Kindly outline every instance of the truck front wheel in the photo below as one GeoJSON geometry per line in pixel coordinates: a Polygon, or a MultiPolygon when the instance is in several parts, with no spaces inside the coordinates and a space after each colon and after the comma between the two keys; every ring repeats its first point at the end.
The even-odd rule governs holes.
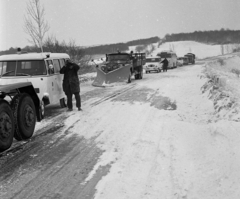
{"type": "Polygon", "coordinates": [[[0,152],[4,151],[11,147],[13,141],[14,131],[14,123],[13,114],[10,105],[4,100],[0,100],[0,152]]]}
{"type": "Polygon", "coordinates": [[[33,134],[35,128],[36,122],[36,112],[34,103],[32,99],[29,95],[25,93],[20,93],[22,94],[17,94],[13,99],[11,103],[11,105],[13,112],[15,126],[15,130],[14,137],[18,140],[25,140],[31,138],[33,134]]]}

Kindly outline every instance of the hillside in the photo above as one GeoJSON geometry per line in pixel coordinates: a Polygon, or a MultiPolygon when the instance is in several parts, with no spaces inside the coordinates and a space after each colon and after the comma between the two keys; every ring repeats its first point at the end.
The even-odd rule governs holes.
{"type": "MultiPolygon", "coordinates": [[[[178,57],[182,56],[185,54],[190,52],[196,54],[197,59],[201,59],[214,56],[222,55],[222,48],[223,50],[223,54],[232,53],[236,46],[235,44],[217,45],[213,45],[201,43],[193,41],[178,41],[176,42],[168,42],[161,44],[163,45],[158,46],[158,43],[154,43],[150,45],[147,46],[145,50],[141,51],[143,52],[147,51],[150,48],[154,47],[154,49],[151,54],[151,55],[155,56],[156,55],[160,52],[166,50],[172,50],[176,53],[178,57]]],[[[135,50],[137,46],[131,46],[130,45],[129,50],[135,51],[135,50]]]]}
{"type": "Polygon", "coordinates": [[[164,39],[166,42],[179,41],[186,41],[191,40],[204,43],[219,44],[225,44],[236,43],[240,43],[240,30],[236,30],[220,29],[222,30],[204,31],[197,31],[189,33],[183,33],[171,34],[167,34],[164,39]]]}

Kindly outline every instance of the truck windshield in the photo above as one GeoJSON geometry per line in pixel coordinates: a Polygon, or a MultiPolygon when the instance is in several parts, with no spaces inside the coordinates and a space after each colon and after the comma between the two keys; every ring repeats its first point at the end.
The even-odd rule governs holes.
{"type": "Polygon", "coordinates": [[[0,61],[0,75],[1,77],[8,76],[30,76],[45,75],[47,74],[44,60],[22,60],[20,61],[0,61]]]}
{"type": "Polygon", "coordinates": [[[163,52],[161,52],[160,55],[161,58],[171,58],[171,53],[163,52]]]}
{"type": "Polygon", "coordinates": [[[119,54],[121,55],[117,54],[115,55],[108,55],[108,61],[128,61],[130,59],[129,55],[125,54],[121,54],[123,55],[119,54]]]}
{"type": "Polygon", "coordinates": [[[147,63],[152,62],[160,62],[161,60],[161,58],[146,58],[146,61],[147,63]]]}

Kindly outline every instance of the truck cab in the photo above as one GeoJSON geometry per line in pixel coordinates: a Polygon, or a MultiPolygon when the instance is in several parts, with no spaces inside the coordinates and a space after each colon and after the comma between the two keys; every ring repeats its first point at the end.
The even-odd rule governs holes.
{"type": "Polygon", "coordinates": [[[38,96],[43,107],[49,104],[57,104],[59,101],[62,107],[65,102],[65,95],[62,88],[62,84],[63,76],[60,72],[61,67],[65,66],[65,61],[70,58],[68,54],[62,53],[25,53],[21,54],[4,55],[0,56],[0,85],[6,85],[15,83],[26,82],[31,82],[38,96]]]}

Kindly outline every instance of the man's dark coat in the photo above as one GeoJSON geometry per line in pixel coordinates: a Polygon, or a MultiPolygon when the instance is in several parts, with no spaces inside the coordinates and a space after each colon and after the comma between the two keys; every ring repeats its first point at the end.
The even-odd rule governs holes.
{"type": "Polygon", "coordinates": [[[75,93],[80,92],[80,84],[78,75],[79,65],[78,65],[74,63],[67,63],[67,65],[62,68],[61,67],[60,73],[63,74],[64,74],[63,85],[63,91],[64,91],[66,95],[70,93],[75,93]],[[72,67],[70,70],[70,66],[72,65],[72,67]]]}
{"type": "Polygon", "coordinates": [[[160,62],[163,63],[163,70],[167,70],[168,66],[168,60],[166,58],[162,61],[160,62]]]}

